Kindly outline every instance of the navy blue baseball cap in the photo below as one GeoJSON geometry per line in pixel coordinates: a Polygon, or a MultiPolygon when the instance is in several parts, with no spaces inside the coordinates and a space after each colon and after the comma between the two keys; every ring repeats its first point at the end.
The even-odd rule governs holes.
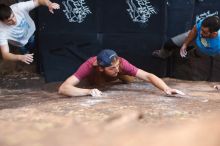
{"type": "Polygon", "coordinates": [[[110,49],[105,49],[101,51],[97,56],[97,64],[100,66],[104,67],[108,67],[112,65],[113,64],[111,64],[114,58],[118,57],[117,53],[114,51],[110,49]]]}

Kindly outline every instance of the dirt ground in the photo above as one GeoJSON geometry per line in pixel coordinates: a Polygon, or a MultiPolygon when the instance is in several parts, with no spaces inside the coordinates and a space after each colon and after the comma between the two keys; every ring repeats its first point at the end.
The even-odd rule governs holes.
{"type": "Polygon", "coordinates": [[[65,97],[57,94],[58,83],[45,84],[43,79],[37,75],[27,76],[28,77],[12,75],[1,78],[0,89],[0,146],[86,146],[135,146],[139,145],[158,146],[172,146],[176,145],[181,146],[220,146],[220,92],[212,88],[216,83],[197,81],[185,81],[173,79],[164,79],[167,84],[174,88],[179,89],[188,94],[185,96],[179,96],[169,97],[154,87],[150,84],[140,81],[129,84],[122,84],[116,83],[99,88],[104,92],[103,97],[92,97],[88,96],[82,97],[65,97]]]}

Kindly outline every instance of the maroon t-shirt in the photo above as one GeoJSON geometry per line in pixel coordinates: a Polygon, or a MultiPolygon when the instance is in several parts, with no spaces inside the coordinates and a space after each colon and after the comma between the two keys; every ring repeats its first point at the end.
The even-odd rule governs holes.
{"type": "MultiPolygon", "coordinates": [[[[94,67],[94,63],[96,60],[96,56],[94,57],[92,57],[87,60],[87,61],[82,64],[74,74],[79,80],[85,79],[88,76],[93,72],[95,68],[94,67]]],[[[128,61],[121,57],[119,57],[120,63],[120,74],[128,75],[132,76],[136,76],[138,69],[138,68],[128,62],[128,61]]]]}

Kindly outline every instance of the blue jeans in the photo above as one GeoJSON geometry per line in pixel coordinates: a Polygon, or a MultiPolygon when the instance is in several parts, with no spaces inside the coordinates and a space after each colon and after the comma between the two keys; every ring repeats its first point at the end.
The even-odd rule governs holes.
{"type": "Polygon", "coordinates": [[[19,48],[20,53],[22,54],[26,54],[30,53],[30,51],[34,48],[35,44],[35,35],[32,35],[28,41],[28,43],[24,46],[19,48]]]}

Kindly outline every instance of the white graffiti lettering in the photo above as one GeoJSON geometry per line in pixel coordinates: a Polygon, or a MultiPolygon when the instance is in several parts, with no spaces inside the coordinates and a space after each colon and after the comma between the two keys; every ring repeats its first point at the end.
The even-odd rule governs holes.
{"type": "Polygon", "coordinates": [[[152,5],[151,5],[149,0],[128,0],[126,1],[129,7],[130,8],[126,10],[128,11],[131,18],[132,18],[133,22],[144,23],[148,22],[150,17],[154,14],[158,14],[157,13],[152,5]]]}
{"type": "Polygon", "coordinates": [[[64,1],[61,3],[64,5],[65,9],[62,11],[64,12],[66,16],[69,21],[69,22],[73,22],[82,23],[85,19],[88,14],[92,14],[92,13],[89,8],[90,7],[86,6],[85,0],[66,0],[66,2],[64,1]]]}
{"type": "Polygon", "coordinates": [[[211,16],[218,16],[218,11],[214,12],[215,13],[210,13],[209,9],[208,11],[196,16],[196,23],[200,22],[199,21],[211,16]]]}

